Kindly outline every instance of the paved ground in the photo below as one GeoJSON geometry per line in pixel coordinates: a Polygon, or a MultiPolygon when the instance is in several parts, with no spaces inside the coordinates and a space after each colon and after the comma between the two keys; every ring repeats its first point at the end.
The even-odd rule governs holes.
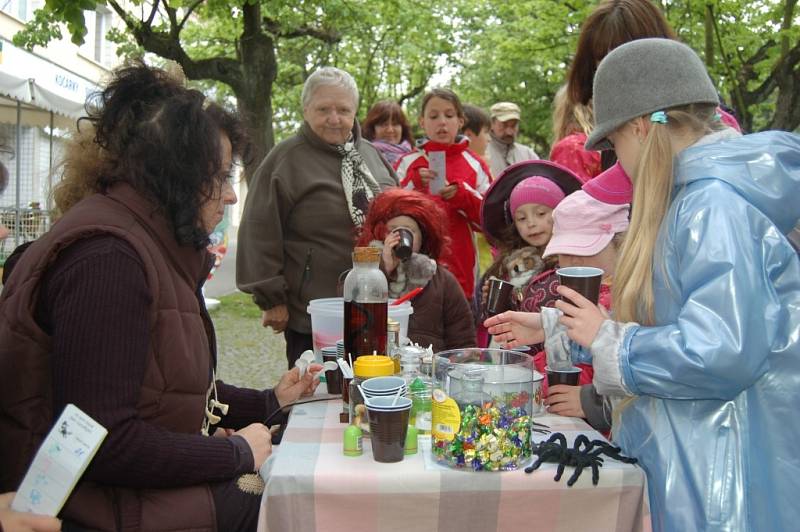
{"type": "MultiPolygon", "coordinates": [[[[228,251],[214,277],[206,284],[205,291],[207,297],[212,297],[220,300],[220,306],[211,313],[216,328],[218,348],[218,377],[232,384],[245,387],[262,388],[273,386],[286,369],[285,342],[282,334],[276,336],[271,329],[266,329],[261,326],[261,312],[252,301],[249,295],[238,292],[235,285],[235,259],[237,247],[236,239],[229,242],[228,251]]],[[[483,270],[491,263],[491,255],[485,242],[481,237],[479,243],[483,270]]]]}
{"type": "Polygon", "coordinates": [[[273,386],[286,369],[285,346],[283,335],[275,335],[271,329],[262,328],[260,321],[260,312],[247,294],[238,293],[221,297],[221,305],[211,314],[216,329],[218,349],[218,377],[229,383],[239,386],[260,389],[273,386]]]}
{"type": "Polygon", "coordinates": [[[216,329],[218,349],[218,377],[229,383],[244,387],[261,388],[272,387],[286,369],[285,342],[282,334],[276,336],[271,329],[266,329],[261,326],[261,312],[252,302],[250,296],[237,291],[235,285],[235,270],[236,240],[229,242],[228,251],[214,277],[206,284],[205,291],[207,297],[212,297],[220,300],[220,306],[211,313],[216,329]]]}

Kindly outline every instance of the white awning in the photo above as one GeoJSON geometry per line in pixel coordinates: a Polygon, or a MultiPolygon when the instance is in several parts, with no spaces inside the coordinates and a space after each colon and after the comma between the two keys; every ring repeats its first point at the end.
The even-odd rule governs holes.
{"type": "Polygon", "coordinates": [[[78,118],[85,114],[84,107],[87,96],[100,88],[96,84],[30,52],[20,49],[7,40],[0,39],[0,93],[38,108],[71,118],[78,118]]]}

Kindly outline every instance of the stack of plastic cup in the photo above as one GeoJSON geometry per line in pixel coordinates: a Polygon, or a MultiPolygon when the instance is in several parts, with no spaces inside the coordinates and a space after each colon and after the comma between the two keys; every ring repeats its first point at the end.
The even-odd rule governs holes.
{"type": "Polygon", "coordinates": [[[369,398],[364,402],[368,410],[373,457],[375,461],[385,463],[398,462],[403,460],[408,428],[408,420],[412,402],[407,397],[397,397],[386,396],[369,398]]]}

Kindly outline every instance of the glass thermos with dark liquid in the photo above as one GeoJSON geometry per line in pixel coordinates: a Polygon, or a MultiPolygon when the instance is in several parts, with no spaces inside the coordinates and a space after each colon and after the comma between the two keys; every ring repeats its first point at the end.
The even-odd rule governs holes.
{"type": "Polygon", "coordinates": [[[385,354],[387,342],[388,285],[385,275],[379,268],[381,249],[373,247],[355,247],[353,254],[353,267],[346,277],[344,284],[344,340],[345,356],[350,355],[354,362],[360,355],[385,354]]]}

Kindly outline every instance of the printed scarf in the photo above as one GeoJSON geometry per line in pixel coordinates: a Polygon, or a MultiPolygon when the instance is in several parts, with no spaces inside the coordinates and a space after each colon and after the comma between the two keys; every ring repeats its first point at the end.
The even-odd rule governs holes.
{"type": "Polygon", "coordinates": [[[380,192],[380,187],[367,166],[352,140],[350,140],[344,144],[335,146],[338,152],[342,155],[341,176],[344,192],[351,218],[356,227],[360,227],[364,222],[370,201],[380,192]]]}

